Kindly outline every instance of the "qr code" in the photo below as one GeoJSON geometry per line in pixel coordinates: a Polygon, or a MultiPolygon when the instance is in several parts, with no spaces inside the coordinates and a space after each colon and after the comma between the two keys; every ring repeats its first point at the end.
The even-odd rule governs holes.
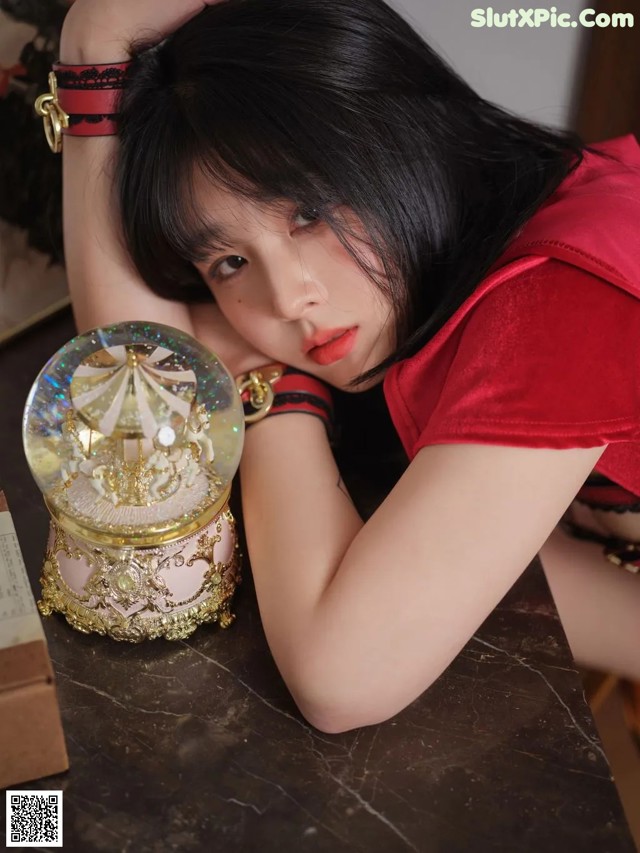
{"type": "Polygon", "coordinates": [[[49,790],[6,790],[6,847],[41,847],[45,846],[62,847],[62,792],[49,790]]]}

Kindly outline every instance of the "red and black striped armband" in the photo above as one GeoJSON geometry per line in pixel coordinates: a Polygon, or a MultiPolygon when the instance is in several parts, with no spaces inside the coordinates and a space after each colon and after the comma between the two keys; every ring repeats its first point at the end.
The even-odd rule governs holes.
{"type": "Polygon", "coordinates": [[[243,403],[247,426],[269,415],[277,415],[295,412],[313,415],[323,420],[330,442],[335,438],[334,408],[330,390],[326,383],[298,369],[278,364],[272,364],[252,371],[239,377],[236,381],[243,403]]]}
{"type": "Polygon", "coordinates": [[[49,91],[39,96],[34,104],[36,113],[43,118],[45,134],[52,151],[56,153],[62,149],[62,135],[85,136],[104,136],[117,134],[118,102],[132,63],[123,62],[94,65],[66,65],[55,63],[48,79],[49,91]]]}

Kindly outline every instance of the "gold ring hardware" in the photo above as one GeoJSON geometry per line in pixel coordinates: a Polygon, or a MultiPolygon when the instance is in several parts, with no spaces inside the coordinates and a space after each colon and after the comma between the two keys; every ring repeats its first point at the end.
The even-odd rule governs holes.
{"type": "Polygon", "coordinates": [[[38,96],[34,104],[35,112],[43,118],[44,131],[49,146],[53,153],[59,153],[62,149],[62,130],[69,127],[69,118],[59,104],[57,93],[57,81],[54,73],[50,72],[48,76],[49,92],[38,96]]]}
{"type": "Polygon", "coordinates": [[[249,395],[249,400],[255,412],[249,415],[245,415],[245,423],[252,423],[264,418],[272,408],[274,400],[274,391],[272,385],[280,379],[284,370],[283,365],[270,365],[270,366],[253,370],[237,378],[237,389],[241,396],[248,391],[249,395]]]}

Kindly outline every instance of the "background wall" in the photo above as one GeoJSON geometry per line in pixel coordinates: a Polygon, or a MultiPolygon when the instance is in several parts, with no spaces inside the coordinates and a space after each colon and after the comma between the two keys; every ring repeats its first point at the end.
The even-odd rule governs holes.
{"type": "MultiPolygon", "coordinates": [[[[486,0],[455,0],[435,2],[428,0],[386,0],[395,8],[417,29],[430,45],[445,58],[480,95],[508,109],[540,122],[566,127],[570,120],[586,37],[592,30],[580,26],[573,28],[551,28],[548,24],[537,28],[473,28],[470,24],[472,9],[493,7],[498,13],[522,6],[549,9],[555,4],[548,2],[523,4],[516,0],[486,0]]],[[[569,13],[574,20],[581,10],[595,5],[575,0],[556,0],[557,11],[569,13]]]]}

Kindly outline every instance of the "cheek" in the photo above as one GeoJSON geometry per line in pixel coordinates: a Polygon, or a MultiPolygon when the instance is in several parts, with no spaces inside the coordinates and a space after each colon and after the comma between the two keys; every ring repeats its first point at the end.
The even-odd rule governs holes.
{"type": "Polygon", "coordinates": [[[242,334],[242,330],[250,325],[249,313],[244,298],[219,292],[216,295],[216,302],[221,312],[230,325],[237,331],[242,334]]]}
{"type": "MultiPolygon", "coordinates": [[[[323,279],[328,282],[342,282],[338,292],[333,295],[337,298],[345,298],[353,306],[354,299],[360,306],[364,303],[377,312],[384,307],[385,300],[379,288],[332,231],[323,242],[324,264],[323,279]],[[344,286],[347,282],[349,286],[345,292],[344,286]]],[[[384,283],[386,278],[381,260],[368,244],[365,237],[349,237],[348,241],[358,259],[364,264],[365,269],[373,274],[377,281],[384,283]]],[[[356,235],[364,233],[354,225],[349,223],[356,235]]]]}
{"type": "Polygon", "coordinates": [[[261,351],[265,350],[271,342],[269,333],[270,327],[263,317],[259,317],[259,313],[252,309],[250,301],[242,297],[228,295],[217,299],[220,310],[231,327],[246,341],[261,351]]]}
{"type": "MultiPolygon", "coordinates": [[[[343,208],[341,211],[344,218],[345,224],[349,232],[346,236],[348,242],[352,247],[357,255],[365,262],[367,266],[380,276],[384,275],[384,268],[381,260],[370,244],[370,239],[366,232],[364,227],[356,215],[349,208],[343,208]]],[[[334,234],[334,238],[337,245],[337,250],[342,253],[342,257],[346,258],[359,269],[359,268],[347,250],[342,245],[334,234]]]]}

